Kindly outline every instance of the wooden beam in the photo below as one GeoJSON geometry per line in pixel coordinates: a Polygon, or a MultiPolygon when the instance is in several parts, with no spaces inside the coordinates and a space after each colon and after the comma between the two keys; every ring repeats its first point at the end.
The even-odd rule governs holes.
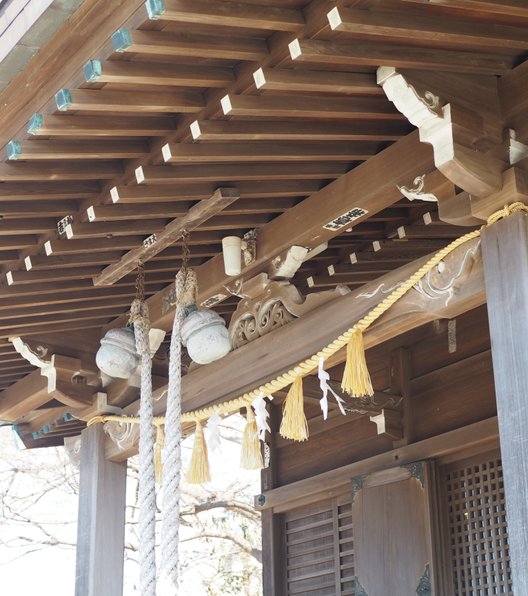
{"type": "MultiPolygon", "coordinates": [[[[203,184],[179,184],[173,187],[161,184],[157,186],[153,185],[121,186],[113,187],[110,191],[110,198],[112,203],[127,204],[147,204],[164,202],[173,203],[179,201],[200,200],[208,198],[212,195],[215,189],[215,183],[205,183],[203,184]]],[[[232,183],[239,191],[242,199],[259,199],[281,197],[300,197],[309,195],[320,189],[322,183],[318,180],[300,180],[261,181],[255,183],[238,180],[232,183]]]]}
{"type": "Polygon", "coordinates": [[[91,116],[64,114],[46,115],[38,113],[33,115],[28,124],[27,133],[33,137],[72,137],[76,138],[83,137],[164,137],[174,131],[176,121],[170,117],[151,116],[147,119],[135,117],[119,116],[107,116],[103,115],[91,116]]]}
{"type": "Polygon", "coordinates": [[[156,62],[129,62],[110,60],[103,61],[97,60],[91,60],[84,65],[84,75],[87,83],[165,86],[198,87],[203,88],[223,88],[233,82],[235,78],[233,70],[229,68],[179,64],[168,64],[156,62]]]}
{"type": "Polygon", "coordinates": [[[101,180],[114,178],[122,174],[123,170],[120,162],[116,161],[86,161],[82,163],[70,163],[60,162],[47,162],[42,164],[34,163],[0,163],[0,182],[30,181],[85,180],[101,180]]]}
{"type": "Polygon", "coordinates": [[[23,378],[14,385],[0,393],[0,419],[14,422],[29,411],[37,408],[50,401],[50,397],[48,393],[47,379],[41,375],[40,370],[35,370],[23,378]]]}
{"type": "Polygon", "coordinates": [[[378,120],[365,120],[336,122],[330,121],[319,122],[315,121],[293,121],[253,120],[249,121],[237,120],[224,121],[220,120],[196,120],[191,125],[191,134],[196,141],[330,141],[381,141],[396,140],[405,135],[411,130],[408,123],[398,121],[378,120]]]}
{"type": "Polygon", "coordinates": [[[7,285],[10,286],[27,284],[31,284],[42,281],[46,282],[85,279],[89,279],[98,274],[100,270],[98,267],[73,267],[71,268],[45,270],[7,271],[6,274],[7,285]]]}
{"type": "Polygon", "coordinates": [[[403,0],[403,2],[423,4],[427,4],[433,6],[442,6],[442,7],[487,13],[493,15],[504,15],[510,17],[528,18],[528,8],[523,0],[403,0]]]}
{"type": "Polygon", "coordinates": [[[66,239],[111,238],[119,236],[145,235],[157,232],[167,223],[166,219],[161,218],[142,222],[126,221],[104,222],[97,222],[91,223],[85,222],[73,223],[65,227],[66,239]]]}
{"type": "MultiPolygon", "coordinates": [[[[182,380],[183,411],[189,411],[217,402],[237,397],[297,365],[301,361],[315,353],[339,335],[384,298],[380,288],[392,287],[418,269],[429,257],[425,257],[375,280],[359,289],[334,300],[279,329],[230,353],[222,359],[188,373],[182,380]],[[237,376],[226,375],[225,370],[237,370],[237,376]]],[[[429,299],[426,293],[412,292],[390,309],[365,335],[366,349],[438,318],[451,318],[486,302],[478,243],[475,239],[446,258],[446,267],[435,282],[435,288],[450,288],[439,298],[429,299]]],[[[108,444],[108,456],[120,460],[134,453],[133,449],[119,453],[118,449],[108,444]]],[[[162,396],[154,405],[157,414],[164,413],[165,402],[162,396]]],[[[330,361],[329,366],[333,366],[345,359],[344,350],[330,361]]],[[[129,405],[129,412],[137,411],[137,403],[129,405]]]]}
{"type": "Polygon", "coordinates": [[[204,100],[200,94],[193,92],[176,92],[136,91],[106,90],[68,89],[62,88],[55,96],[57,109],[62,112],[74,111],[93,112],[138,113],[193,113],[200,112],[204,106],[204,100]]]}
{"type": "Polygon", "coordinates": [[[511,70],[514,63],[511,57],[503,57],[492,54],[410,47],[363,42],[359,43],[296,39],[289,44],[291,58],[295,61],[316,65],[330,65],[334,67],[338,65],[350,67],[365,66],[377,67],[381,65],[413,69],[425,69],[461,73],[501,75],[511,70]]]}
{"type": "MultiPolygon", "coordinates": [[[[247,279],[264,270],[271,259],[288,249],[293,243],[312,248],[340,234],[345,227],[353,226],[402,198],[397,186],[420,172],[425,173],[434,170],[432,152],[419,142],[418,133],[415,132],[399,140],[391,146],[328,185],[262,228],[257,241],[257,260],[242,271],[242,276],[247,279]],[[392,173],[380,179],[379,172],[392,173]]],[[[199,280],[199,303],[204,302],[214,296],[221,296],[219,301],[227,297],[224,286],[229,281],[224,272],[222,254],[196,269],[199,280]]],[[[172,311],[162,314],[163,296],[159,294],[149,302],[152,320],[156,327],[170,329],[172,318],[172,311]]]]}
{"type": "Polygon", "coordinates": [[[256,88],[268,91],[284,91],[290,93],[324,93],[352,95],[380,95],[380,89],[371,73],[355,73],[309,70],[277,69],[266,69],[260,68],[253,73],[256,88]]]}
{"type": "Polygon", "coordinates": [[[528,322],[523,314],[528,308],[528,219],[524,213],[517,213],[483,230],[482,235],[482,246],[496,396],[505,493],[508,516],[508,540],[514,592],[523,594],[528,591],[528,569],[525,563],[525,556],[528,546],[528,454],[526,450],[528,439],[528,403],[526,399],[526,388],[528,369],[528,352],[526,348],[526,339],[528,332],[528,322]]]}
{"type": "Polygon", "coordinates": [[[138,184],[172,184],[199,182],[212,182],[218,184],[218,181],[234,180],[241,181],[279,180],[333,179],[338,178],[348,170],[346,164],[340,163],[317,163],[273,164],[262,163],[256,164],[213,164],[205,168],[201,165],[155,166],[139,166],[135,172],[138,184]]]}
{"type": "Polygon", "coordinates": [[[45,140],[40,139],[24,141],[13,140],[9,142],[6,148],[7,156],[9,161],[75,160],[87,160],[93,159],[97,160],[116,159],[134,159],[144,157],[148,152],[148,147],[146,143],[141,141],[98,141],[94,142],[84,141],[67,141],[45,140]]]}
{"type": "Polygon", "coordinates": [[[92,198],[100,193],[100,186],[96,181],[92,182],[75,181],[65,182],[44,181],[36,185],[30,182],[5,182],[0,185],[0,201],[12,201],[16,203],[24,201],[36,201],[41,199],[52,200],[66,200],[92,198]]]}
{"type": "Polygon", "coordinates": [[[232,117],[237,116],[264,118],[322,118],[346,120],[364,119],[401,120],[401,115],[381,97],[334,97],[312,96],[277,96],[265,95],[261,96],[239,95],[225,95],[220,102],[224,115],[232,117]]]}
{"type": "Polygon", "coordinates": [[[52,217],[56,217],[61,218],[67,213],[73,212],[77,210],[77,203],[71,200],[21,201],[12,200],[14,201],[0,201],[0,216],[9,218],[35,216],[52,217]]]}
{"type": "Polygon", "coordinates": [[[44,247],[46,255],[72,255],[86,253],[93,253],[104,252],[110,250],[120,250],[118,251],[128,250],[138,245],[144,239],[144,235],[139,234],[134,236],[115,237],[107,238],[100,238],[95,245],[92,241],[85,239],[75,239],[71,240],[61,239],[52,239],[45,242],[44,247]]]}
{"type": "MultiPolygon", "coordinates": [[[[111,221],[149,219],[162,217],[175,218],[185,216],[195,203],[191,202],[176,201],[170,202],[151,203],[100,205],[92,206],[87,209],[88,221],[111,221]]],[[[242,215],[252,213],[272,213],[283,212],[297,203],[296,199],[287,198],[268,199],[242,200],[228,206],[222,211],[227,215],[242,215]]],[[[2,208],[0,202],[0,214],[2,208]]],[[[192,254],[196,256],[194,250],[192,254]]]]}
{"type": "Polygon", "coordinates": [[[111,37],[116,52],[149,55],[179,57],[183,56],[190,57],[215,58],[225,60],[238,60],[259,61],[268,54],[268,48],[266,42],[261,39],[194,34],[190,35],[184,33],[176,34],[163,31],[151,31],[120,29],[111,37]]]}
{"type": "Polygon", "coordinates": [[[351,477],[393,467],[396,459],[400,465],[426,458],[438,458],[461,452],[469,447],[480,447],[482,451],[493,449],[498,441],[497,418],[494,417],[421,441],[390,451],[302,480],[263,493],[264,504],[257,502],[255,506],[260,510],[272,509],[278,513],[340,494],[349,489],[351,477]]]}
{"type": "Polygon", "coordinates": [[[104,269],[102,273],[94,277],[94,286],[110,285],[135,269],[139,261],[145,262],[181,238],[184,232],[194,229],[221,211],[227,206],[239,198],[238,190],[230,188],[218,188],[209,199],[202,201],[191,207],[186,215],[174,220],[165,226],[163,230],[157,233],[152,243],[146,243],[142,246],[127,253],[117,262],[104,269]]]}
{"type": "Polygon", "coordinates": [[[402,11],[398,12],[373,11],[362,9],[335,7],[327,15],[331,29],[347,33],[347,37],[373,38],[374,40],[387,38],[406,41],[411,38],[415,41],[429,46],[440,43],[454,47],[474,46],[483,47],[493,50],[497,48],[508,48],[523,50],[528,49],[528,36],[525,28],[498,24],[479,23],[478,28],[471,22],[445,16],[410,13],[402,11]]]}
{"type": "Polygon", "coordinates": [[[126,479],[126,462],[114,463],[106,460],[104,454],[105,433],[102,425],[96,424],[82,431],[81,440],[81,450],[78,523],[77,538],[76,589],[75,596],[114,596],[123,592],[124,539],[125,531],[126,479]]]}
{"type": "Polygon", "coordinates": [[[304,23],[304,19],[300,10],[291,9],[266,5],[249,4],[226,1],[219,3],[206,0],[148,0],[146,4],[151,19],[205,25],[249,28],[276,31],[297,31],[304,23]]]}
{"type": "Polygon", "coordinates": [[[256,143],[207,143],[203,144],[175,143],[168,143],[162,147],[162,155],[166,163],[207,163],[258,162],[263,161],[268,162],[349,161],[363,161],[376,154],[380,144],[364,142],[360,143],[349,142],[301,143],[289,142],[273,143],[260,142],[256,143]]]}

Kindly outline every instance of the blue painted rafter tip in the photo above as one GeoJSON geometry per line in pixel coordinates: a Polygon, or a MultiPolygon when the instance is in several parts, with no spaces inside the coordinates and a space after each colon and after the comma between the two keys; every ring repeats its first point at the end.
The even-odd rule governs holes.
{"type": "Polygon", "coordinates": [[[43,122],[43,118],[42,114],[38,113],[35,113],[30,119],[28,125],[28,134],[35,134],[41,127],[42,129],[43,122]]]}
{"type": "Polygon", "coordinates": [[[21,143],[17,140],[11,140],[7,145],[6,149],[7,155],[8,160],[16,160],[20,158],[21,152],[21,143]]]}
{"type": "Polygon", "coordinates": [[[58,110],[63,111],[67,111],[71,107],[72,103],[72,98],[71,93],[69,89],[64,88],[57,92],[55,96],[56,103],[58,110]]]}
{"type": "Polygon", "coordinates": [[[117,52],[123,52],[127,50],[132,44],[132,39],[129,30],[123,28],[116,31],[112,36],[112,40],[114,48],[117,52]]]}
{"type": "Polygon", "coordinates": [[[90,60],[84,64],[83,69],[84,74],[86,82],[90,83],[91,82],[96,82],[101,77],[102,73],[102,64],[100,60],[90,60]]]}
{"type": "Polygon", "coordinates": [[[163,0],[147,0],[145,3],[149,18],[152,20],[159,20],[165,12],[165,6],[163,0]]]}

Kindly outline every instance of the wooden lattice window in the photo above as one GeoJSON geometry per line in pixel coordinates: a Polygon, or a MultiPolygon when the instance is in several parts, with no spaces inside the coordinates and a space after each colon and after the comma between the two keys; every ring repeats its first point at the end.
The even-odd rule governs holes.
{"type": "Polygon", "coordinates": [[[452,464],[443,468],[443,477],[447,512],[448,534],[448,558],[452,567],[453,593],[457,596],[487,596],[499,594],[512,594],[510,563],[508,545],[502,465],[499,457],[488,457],[452,464]]]}
{"type": "Polygon", "coordinates": [[[350,496],[347,496],[300,508],[287,513],[284,519],[286,563],[285,573],[286,593],[289,596],[299,595],[316,596],[354,596],[354,551],[350,496]]]}

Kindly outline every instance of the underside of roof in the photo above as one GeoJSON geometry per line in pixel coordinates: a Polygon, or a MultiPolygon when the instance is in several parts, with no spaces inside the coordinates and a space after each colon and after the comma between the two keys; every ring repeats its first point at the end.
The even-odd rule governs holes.
{"type": "MultiPolygon", "coordinates": [[[[334,288],[338,283],[354,289],[441,247],[479,222],[479,218],[439,219],[437,202],[410,201],[416,176],[428,176],[439,195],[461,191],[436,169],[431,146],[419,142],[416,129],[388,98],[377,73],[379,66],[402,70],[418,80],[443,86],[445,77],[465,85],[467,105],[488,101],[484,92],[523,61],[528,51],[528,7],[520,0],[362,0],[343,2],[292,0],[176,0],[122,1],[86,0],[1,94],[0,135],[3,148],[0,174],[0,418],[19,423],[28,444],[49,445],[79,431],[80,423],[70,416],[76,404],[48,398],[34,362],[14,346],[11,338],[20,337],[40,363],[53,353],[82,362],[84,381],[94,375],[93,354],[106,327],[126,323],[126,313],[134,294],[137,261],[145,262],[146,295],[151,298],[152,325],[170,331],[170,312],[160,306],[182,260],[181,230],[190,229],[191,264],[198,273],[200,302],[211,306],[229,322],[243,292],[223,271],[221,238],[257,230],[257,259],[242,271],[245,281],[269,269],[273,260],[294,244],[314,251],[291,280],[303,294],[334,288]],[[10,410],[26,393],[40,398],[10,410]],[[166,247],[147,248],[166,237],[166,247]]],[[[114,389],[116,405],[125,406],[138,394],[123,386],[114,389]]],[[[163,344],[155,359],[155,372],[162,380],[167,370],[163,344]]],[[[515,141],[527,142],[528,129],[517,126],[515,141]]]]}

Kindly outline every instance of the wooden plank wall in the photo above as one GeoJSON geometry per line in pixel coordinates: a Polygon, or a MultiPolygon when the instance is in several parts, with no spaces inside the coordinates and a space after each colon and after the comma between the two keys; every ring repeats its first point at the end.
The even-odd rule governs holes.
{"type": "MultiPolygon", "coordinates": [[[[378,390],[388,390],[391,384],[390,372],[391,352],[403,347],[409,351],[409,420],[412,443],[496,416],[496,410],[486,307],[482,307],[469,312],[450,323],[441,320],[427,325],[368,351],[367,358],[374,386],[378,390]]],[[[311,436],[306,443],[295,443],[278,437],[276,441],[275,470],[278,487],[391,450],[396,446],[391,438],[376,433],[376,426],[368,417],[351,414],[345,417],[335,412],[324,424],[318,412],[317,401],[309,401],[305,408],[310,425],[311,436]]],[[[332,370],[332,378],[340,379],[341,369],[332,370]]]]}

